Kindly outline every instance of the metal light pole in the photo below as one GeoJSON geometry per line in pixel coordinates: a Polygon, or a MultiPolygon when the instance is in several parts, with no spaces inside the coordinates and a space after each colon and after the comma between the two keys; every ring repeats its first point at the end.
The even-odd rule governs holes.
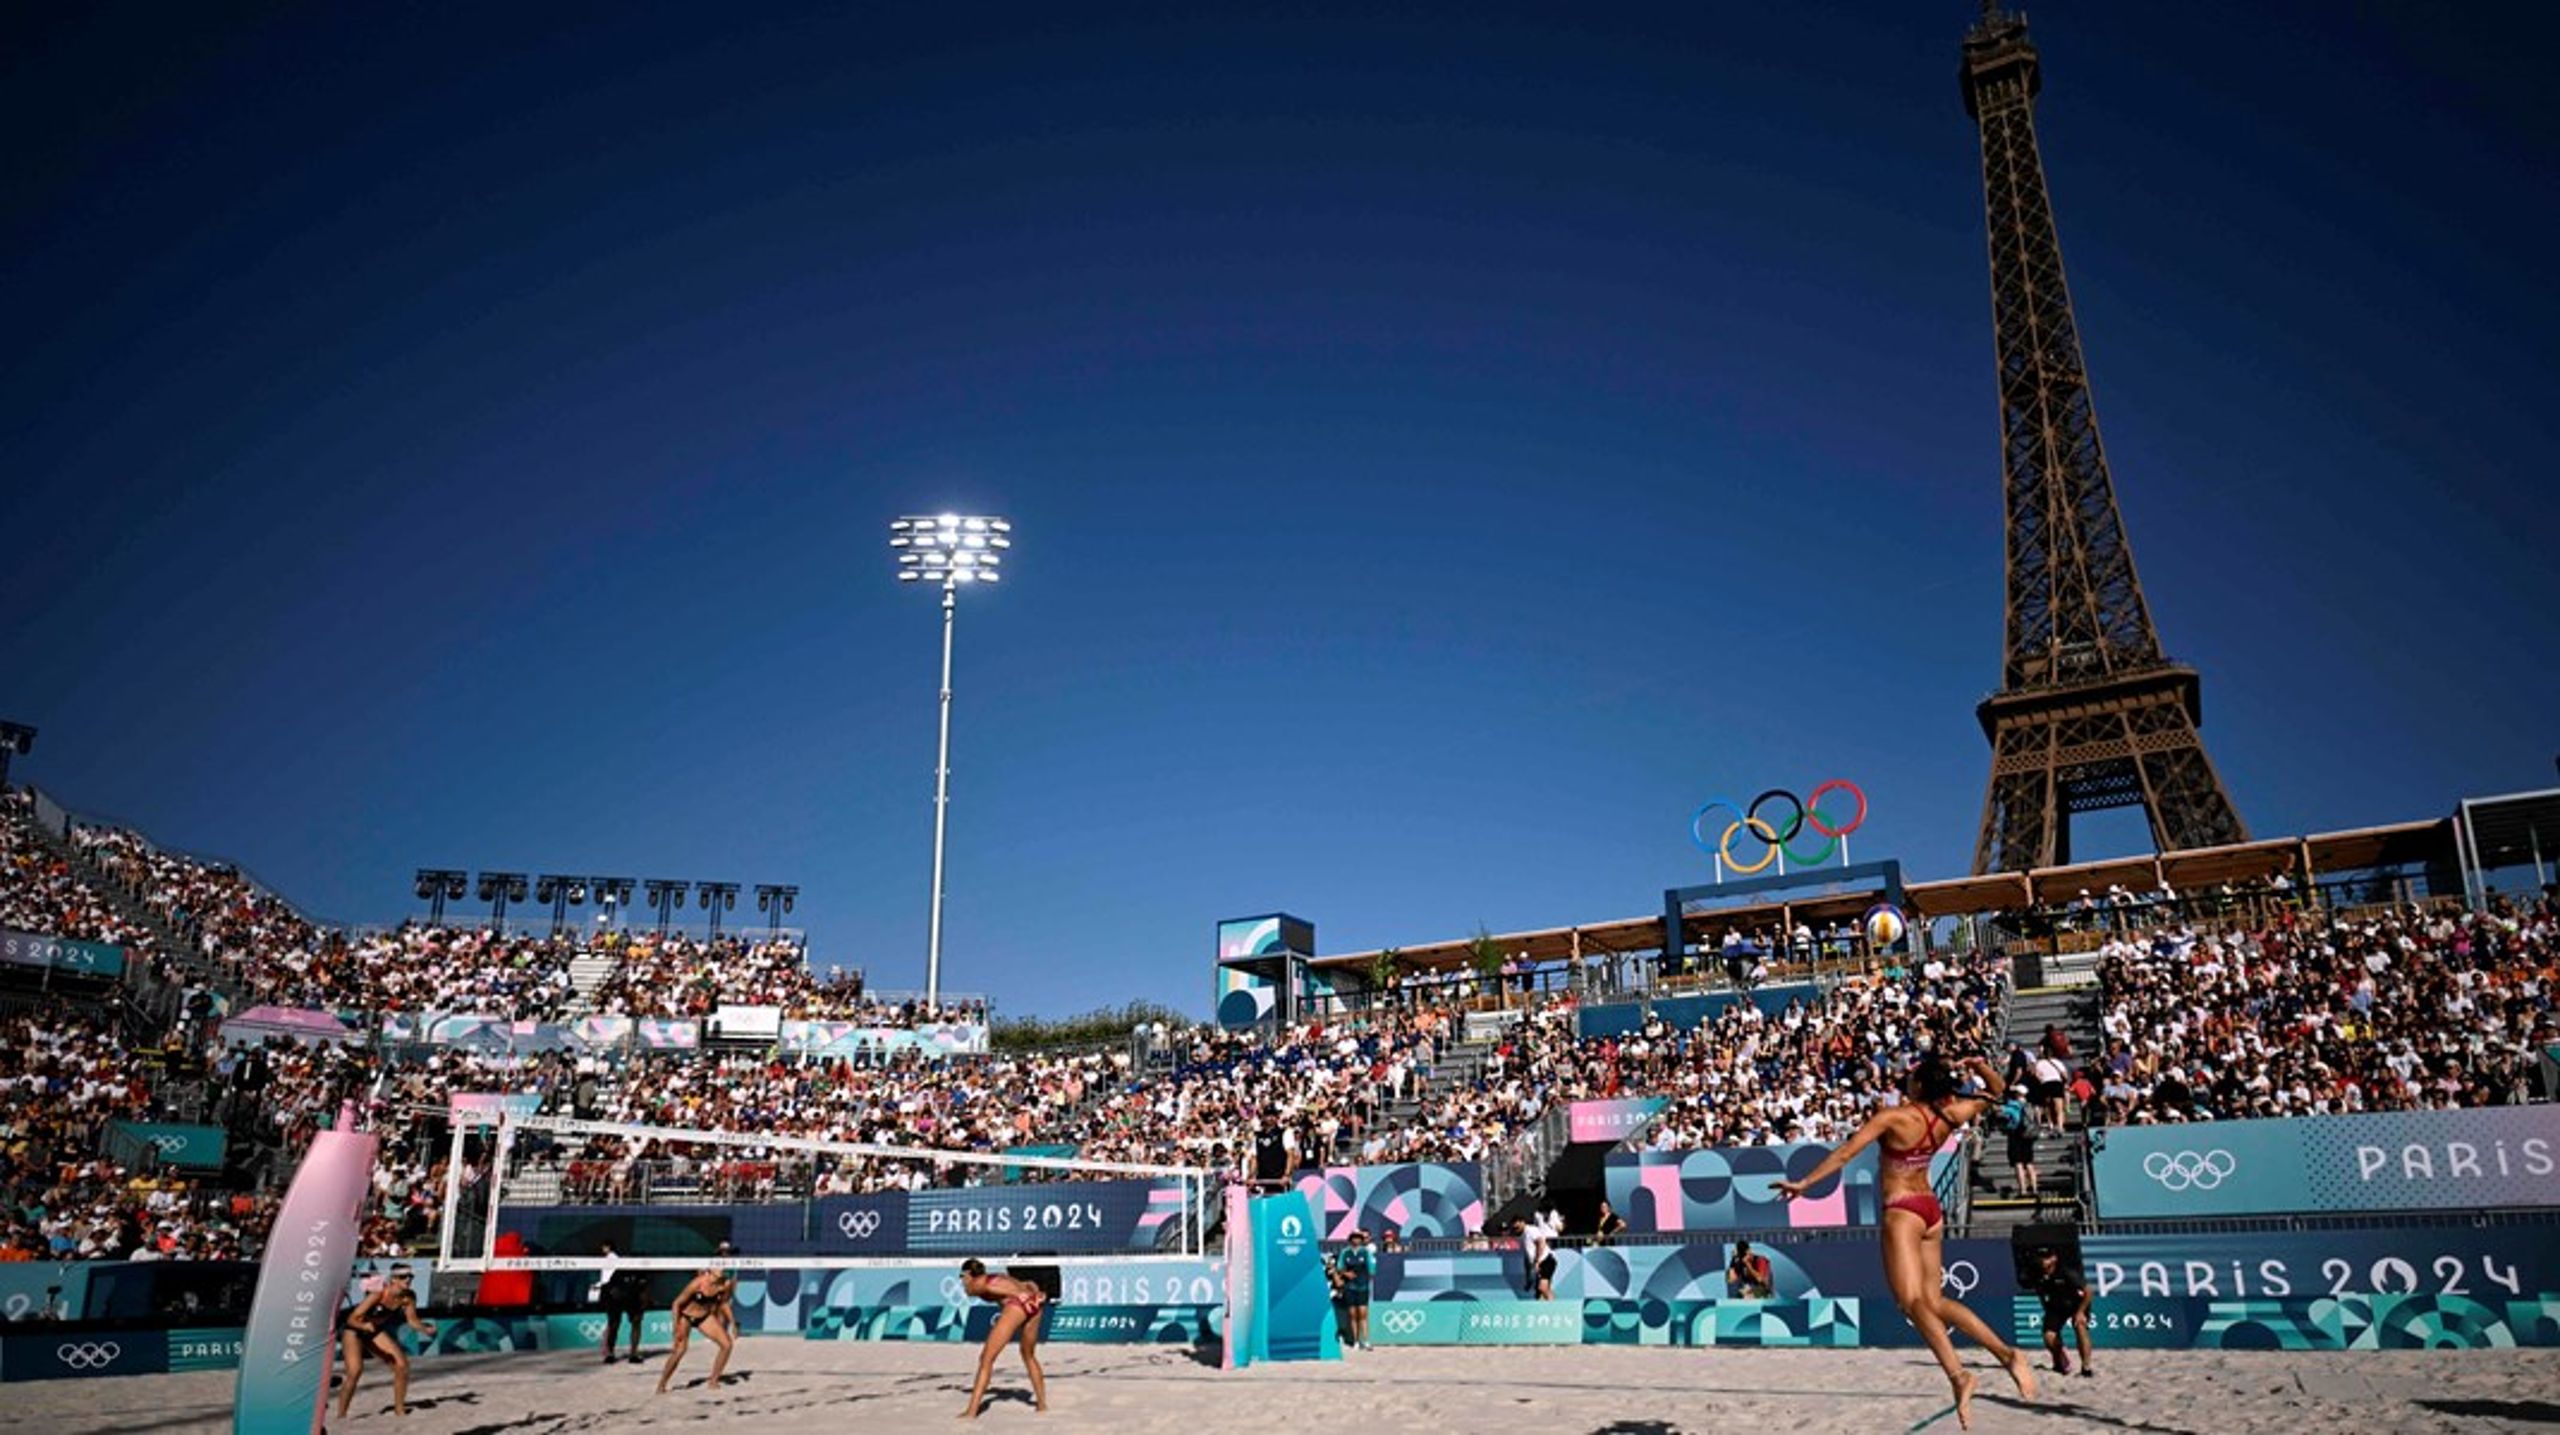
{"type": "Polygon", "coordinates": [[[928,935],[926,1005],[938,1005],[947,820],[953,648],[957,588],[965,584],[998,582],[1004,551],[1010,548],[1010,524],[999,517],[945,515],[902,518],[892,521],[890,545],[896,554],[900,582],[939,581],[942,595],[942,646],[931,890],[928,935]]]}

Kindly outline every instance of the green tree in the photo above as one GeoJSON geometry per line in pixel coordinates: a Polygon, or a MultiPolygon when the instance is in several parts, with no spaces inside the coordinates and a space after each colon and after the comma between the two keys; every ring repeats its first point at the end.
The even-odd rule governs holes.
{"type": "Polygon", "coordinates": [[[1063,1018],[1016,1017],[996,1019],[988,1037],[993,1050],[1017,1052],[1050,1047],[1094,1045],[1125,1041],[1135,1027],[1161,1021],[1170,1028],[1187,1028],[1196,1024],[1192,1018],[1161,1004],[1140,1000],[1115,1009],[1106,1007],[1063,1018]]]}
{"type": "Polygon", "coordinates": [[[1478,931],[1469,943],[1471,964],[1482,980],[1484,986],[1495,991],[1501,1004],[1507,1009],[1507,993],[1502,991],[1501,974],[1505,956],[1500,946],[1489,930],[1480,923],[1478,931]]]}
{"type": "Polygon", "coordinates": [[[1404,960],[1400,949],[1386,948],[1376,954],[1369,966],[1367,975],[1374,999],[1381,1000],[1390,992],[1401,974],[1404,960]]]}

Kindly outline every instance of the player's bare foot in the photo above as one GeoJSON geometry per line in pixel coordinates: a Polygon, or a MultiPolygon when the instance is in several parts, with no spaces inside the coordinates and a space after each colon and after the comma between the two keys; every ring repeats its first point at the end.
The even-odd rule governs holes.
{"type": "Polygon", "coordinates": [[[1957,1374],[1951,1381],[1955,1399],[1954,1410],[1961,1429],[1971,1429],[1971,1406],[1977,1386],[1977,1379],[1970,1371],[1957,1374]]]}
{"type": "Polygon", "coordinates": [[[2038,1398],[2037,1377],[2024,1349],[2013,1347],[2004,1364],[2008,1372],[2015,1383],[2022,1398],[2031,1402],[2038,1398]]]}

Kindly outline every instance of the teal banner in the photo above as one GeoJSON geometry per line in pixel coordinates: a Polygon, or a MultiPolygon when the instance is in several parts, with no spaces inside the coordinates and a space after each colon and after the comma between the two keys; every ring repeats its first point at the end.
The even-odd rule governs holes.
{"type": "Polygon", "coordinates": [[[1370,1315],[1371,1338],[1379,1345],[1569,1345],[1584,1343],[1584,1313],[1581,1301],[1487,1300],[1423,1300],[1374,1303],[1370,1315]]]}
{"type": "Polygon", "coordinates": [[[122,976],[127,961],[122,947],[104,943],[10,931],[0,931],[0,963],[49,969],[73,975],[113,978],[122,976]]]}
{"type": "Polygon", "coordinates": [[[2089,1135],[2100,1215],[2111,1220],[2293,1213],[2560,1206],[2560,1106],[2537,1105],[2096,1128],[2089,1135]]]}
{"type": "MultiPolygon", "coordinates": [[[[160,1165],[203,1170],[220,1170],[225,1160],[227,1133],[218,1126],[118,1120],[109,1124],[107,1135],[109,1150],[137,1154],[146,1149],[156,1152],[160,1165]]],[[[127,1157],[127,1164],[137,1164],[127,1157]]]]}
{"type": "Polygon", "coordinates": [[[1250,1348],[1246,1353],[1247,1362],[1274,1361],[1339,1360],[1341,1355],[1329,1284],[1324,1272],[1315,1217],[1305,1197],[1294,1191],[1250,1201],[1250,1216],[1254,1254],[1251,1297],[1255,1315],[1248,1325],[1250,1348]]]}
{"type": "Polygon", "coordinates": [[[241,1357],[243,1331],[238,1327],[225,1328],[179,1329],[168,1332],[167,1368],[172,1373],[205,1370],[235,1370],[241,1357]]]}
{"type": "Polygon", "coordinates": [[[96,1263],[0,1262],[0,1321],[11,1325],[42,1319],[75,1320],[83,1317],[90,1267],[96,1263]]]}

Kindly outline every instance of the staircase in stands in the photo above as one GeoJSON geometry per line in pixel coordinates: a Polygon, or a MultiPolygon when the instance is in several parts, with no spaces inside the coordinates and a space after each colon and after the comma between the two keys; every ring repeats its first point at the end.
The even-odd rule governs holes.
{"type": "MultiPolygon", "coordinates": [[[[2006,1133],[1983,1129],[1983,1147],[1974,1165],[1970,1234],[1997,1237],[2019,1226],[2042,1221],[2073,1221],[2086,1215],[2088,1190],[2084,1151],[2085,1112],[2070,1109],[2071,1125],[2060,1131],[2042,1127],[2035,1146],[2039,1193],[2033,1198],[2020,1193],[2007,1158],[2006,1133]]],[[[2102,1055],[2098,990],[2092,985],[2022,989],[2012,993],[2007,1006],[2003,1050],[2012,1042],[2034,1051],[2048,1025],[2058,1026],[2070,1039],[2073,1069],[2096,1064],[2102,1055]]]]}
{"type": "Polygon", "coordinates": [[[622,958],[616,953],[598,950],[585,950],[574,955],[568,965],[571,993],[566,1013],[572,1018],[594,1014],[597,994],[621,968],[622,958]]]}

